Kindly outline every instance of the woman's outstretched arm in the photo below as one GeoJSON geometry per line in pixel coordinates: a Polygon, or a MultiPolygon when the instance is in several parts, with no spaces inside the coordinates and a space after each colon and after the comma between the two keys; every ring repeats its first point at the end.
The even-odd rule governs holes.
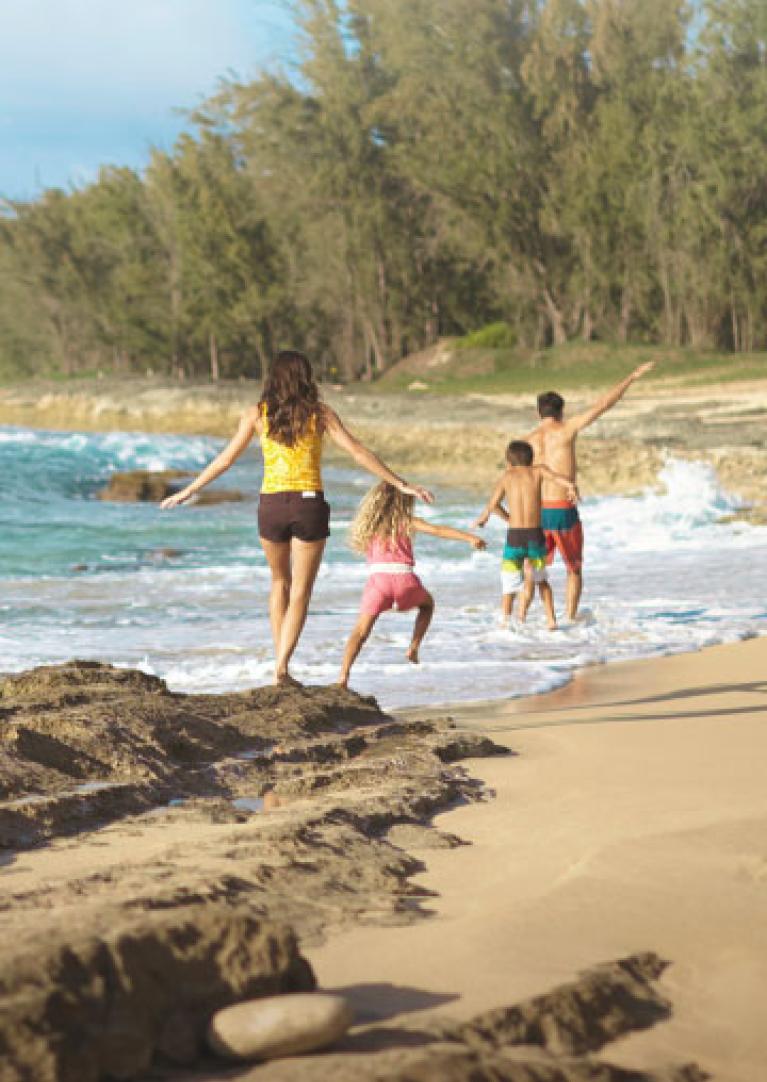
{"type": "Polygon", "coordinates": [[[364,469],[392,485],[403,493],[416,496],[428,504],[434,502],[434,496],[429,490],[421,486],[410,484],[392,472],[380,458],[347,430],[336,413],[329,406],[324,406],[323,415],[325,430],[333,442],[348,454],[364,469]]]}
{"type": "Polygon", "coordinates": [[[250,410],[241,418],[237,431],[223,451],[185,488],[163,500],[160,505],[162,509],[170,509],[187,501],[205,486],[226,472],[247,447],[257,430],[257,414],[255,410],[250,410]]]}

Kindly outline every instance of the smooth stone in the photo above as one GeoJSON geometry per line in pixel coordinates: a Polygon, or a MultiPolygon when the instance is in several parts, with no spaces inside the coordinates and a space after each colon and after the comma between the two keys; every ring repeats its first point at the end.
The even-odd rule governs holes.
{"type": "Polygon", "coordinates": [[[326,1047],[344,1035],[352,1024],[353,1013],[347,1001],[341,996],[327,994],[287,994],[242,1002],[218,1011],[211,1019],[207,1035],[208,1044],[214,1052],[225,1057],[238,1060],[267,1059],[296,1055],[326,1047]]]}

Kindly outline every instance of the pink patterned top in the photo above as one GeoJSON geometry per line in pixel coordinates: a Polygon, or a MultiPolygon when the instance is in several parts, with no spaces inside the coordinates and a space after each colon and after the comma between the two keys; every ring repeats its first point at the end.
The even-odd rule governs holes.
{"type": "Polygon", "coordinates": [[[411,539],[407,534],[401,534],[394,541],[382,538],[373,538],[366,551],[366,557],[368,564],[380,564],[385,563],[406,564],[414,567],[415,561],[411,539]]]}

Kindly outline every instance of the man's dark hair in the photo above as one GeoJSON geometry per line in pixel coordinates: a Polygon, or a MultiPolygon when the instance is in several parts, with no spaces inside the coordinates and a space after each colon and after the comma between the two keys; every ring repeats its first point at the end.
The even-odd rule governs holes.
{"type": "Polygon", "coordinates": [[[527,441],[515,440],[509,443],[506,452],[506,458],[508,463],[513,466],[528,466],[532,465],[534,456],[533,448],[527,441]]]}
{"type": "Polygon", "coordinates": [[[538,412],[541,418],[551,417],[556,420],[561,419],[565,404],[564,399],[556,392],[550,391],[538,395],[537,402],[538,412]]]}

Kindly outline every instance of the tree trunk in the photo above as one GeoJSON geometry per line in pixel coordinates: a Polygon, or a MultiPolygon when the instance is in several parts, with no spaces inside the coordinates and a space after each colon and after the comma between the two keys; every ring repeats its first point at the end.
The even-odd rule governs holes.
{"type": "Polygon", "coordinates": [[[631,290],[628,286],[623,288],[621,295],[620,316],[618,328],[618,338],[619,342],[624,343],[628,340],[628,334],[633,308],[633,303],[631,290]]]}
{"type": "Polygon", "coordinates": [[[213,382],[218,382],[220,378],[219,355],[217,342],[215,333],[211,332],[209,336],[210,358],[210,377],[213,382]]]}
{"type": "Polygon", "coordinates": [[[553,345],[564,345],[567,341],[567,335],[562,312],[558,309],[548,288],[544,287],[542,293],[546,310],[550,325],[553,345]]]}
{"type": "Polygon", "coordinates": [[[584,341],[589,342],[593,336],[593,319],[589,307],[585,306],[583,310],[581,329],[581,336],[584,341]]]}
{"type": "MultiPolygon", "coordinates": [[[[366,337],[374,359],[374,367],[379,373],[385,371],[386,367],[386,357],[382,347],[380,339],[372,320],[365,318],[364,323],[366,337]]],[[[373,373],[371,371],[371,379],[373,373]]]]}

